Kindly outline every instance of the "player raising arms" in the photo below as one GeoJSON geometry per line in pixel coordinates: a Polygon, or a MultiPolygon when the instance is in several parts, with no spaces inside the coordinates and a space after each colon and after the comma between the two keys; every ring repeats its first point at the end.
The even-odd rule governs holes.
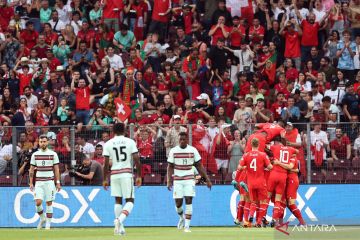
{"type": "Polygon", "coordinates": [[[123,223],[132,210],[134,205],[134,198],[133,165],[133,161],[135,164],[137,173],[136,178],[136,186],[140,187],[142,182],[141,177],[141,166],[137,149],[136,144],[133,140],[124,136],[125,130],[125,125],[122,123],[116,123],[113,127],[114,137],[105,143],[103,154],[105,158],[104,171],[104,178],[103,185],[106,191],[108,187],[108,180],[109,161],[112,160],[111,175],[111,196],[115,196],[115,205],[114,207],[115,217],[114,223],[115,227],[114,232],[116,234],[124,235],[125,231],[123,223]],[[126,203],[122,208],[122,199],[125,198],[126,203]]]}
{"type": "MultiPolygon", "coordinates": [[[[257,217],[257,221],[256,226],[261,228],[261,222],[266,213],[267,203],[267,196],[266,183],[264,175],[264,169],[266,168],[269,170],[273,168],[268,157],[265,153],[258,150],[259,146],[259,141],[257,138],[253,138],[251,141],[252,150],[244,154],[240,162],[239,170],[247,169],[247,180],[250,198],[250,201],[255,204],[259,203],[259,216],[257,217]]],[[[250,208],[250,216],[253,216],[256,209],[256,208],[250,208]]],[[[250,218],[249,222],[253,221],[250,218]]]]}
{"type": "Polygon", "coordinates": [[[179,145],[171,149],[168,157],[167,180],[167,186],[170,192],[173,185],[173,197],[175,200],[176,210],[180,218],[177,227],[180,229],[184,228],[184,232],[190,232],[190,223],[192,215],[192,199],[195,195],[195,188],[194,171],[192,167],[195,166],[199,173],[206,181],[207,187],[211,189],[212,184],[204,168],[201,163],[201,158],[199,152],[193,147],[188,144],[188,137],[187,133],[183,132],[178,135],[180,136],[179,145]],[[185,198],[185,220],[183,214],[183,198],[185,198]],[[172,175],[174,181],[172,183],[172,175]]]}
{"type": "Polygon", "coordinates": [[[60,191],[61,188],[60,183],[59,160],[57,153],[49,149],[48,148],[48,137],[45,135],[41,135],[39,138],[39,145],[40,149],[32,154],[30,163],[29,178],[30,183],[29,184],[31,192],[34,190],[33,182],[34,178],[34,174],[35,166],[37,170],[36,175],[35,191],[34,198],[35,199],[37,212],[40,216],[40,220],[37,228],[40,229],[46,221],[46,225],[45,229],[49,230],[53,213],[53,209],[52,204],[55,198],[55,191],[54,176],[55,174],[56,186],[56,190],[60,191]],[[46,200],[46,218],[44,217],[42,202],[46,200]]]}
{"type": "Polygon", "coordinates": [[[273,163],[274,167],[270,173],[269,178],[267,182],[268,186],[268,196],[270,200],[272,196],[275,192],[274,209],[272,219],[271,226],[273,226],[278,222],[282,215],[283,209],[286,204],[281,202],[285,194],[286,184],[287,179],[288,171],[294,167],[296,160],[296,155],[298,151],[291,147],[285,146],[280,142],[281,140],[280,136],[274,137],[275,144],[270,147],[270,151],[273,153],[274,161],[273,163]]]}

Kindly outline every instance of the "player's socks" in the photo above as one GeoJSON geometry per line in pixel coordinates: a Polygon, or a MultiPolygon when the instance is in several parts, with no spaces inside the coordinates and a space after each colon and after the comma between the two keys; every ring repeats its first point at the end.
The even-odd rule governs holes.
{"type": "Polygon", "coordinates": [[[281,208],[280,210],[281,206],[281,202],[279,201],[275,201],[273,214],[272,218],[276,221],[279,219],[281,208]]]}
{"type": "Polygon", "coordinates": [[[37,206],[36,205],[36,210],[38,214],[39,215],[41,220],[43,220],[45,217],[43,210],[43,206],[41,205],[37,206]]]}
{"type": "Polygon", "coordinates": [[[260,209],[260,205],[261,204],[257,203],[256,208],[256,222],[257,224],[260,220],[261,222],[260,209]]]}
{"type": "Polygon", "coordinates": [[[50,229],[51,222],[52,218],[53,210],[52,204],[51,206],[46,206],[46,222],[45,229],[50,229]]]}
{"type": "Polygon", "coordinates": [[[256,210],[257,205],[255,203],[251,203],[250,208],[249,215],[249,219],[254,217],[254,214],[256,210]]]}
{"type": "Polygon", "coordinates": [[[187,204],[185,210],[185,229],[189,229],[190,228],[190,224],[192,215],[192,204],[187,204]]]}
{"type": "Polygon", "coordinates": [[[241,222],[243,221],[244,209],[245,201],[239,201],[237,208],[237,219],[240,223],[241,222]]]}
{"type": "Polygon", "coordinates": [[[297,208],[296,204],[292,204],[288,206],[288,207],[293,214],[299,221],[301,225],[305,225],[306,224],[299,209],[297,208]]]}
{"type": "Polygon", "coordinates": [[[259,218],[257,218],[257,223],[260,224],[263,222],[263,218],[266,216],[268,204],[266,203],[262,203],[261,205],[260,203],[259,212],[259,218]]]}
{"type": "Polygon", "coordinates": [[[181,206],[180,208],[176,207],[175,206],[176,211],[180,218],[183,218],[183,209],[181,206]]]}
{"type": "Polygon", "coordinates": [[[122,205],[120,204],[115,204],[114,206],[114,210],[115,218],[119,218],[121,214],[122,210],[122,205]]]}
{"type": "Polygon", "coordinates": [[[126,202],[126,204],[125,204],[119,217],[119,220],[121,224],[125,221],[126,217],[130,214],[133,208],[134,204],[131,202],[126,202]]]}
{"type": "Polygon", "coordinates": [[[249,220],[250,206],[250,202],[245,202],[244,209],[244,220],[247,221],[249,220]]]}

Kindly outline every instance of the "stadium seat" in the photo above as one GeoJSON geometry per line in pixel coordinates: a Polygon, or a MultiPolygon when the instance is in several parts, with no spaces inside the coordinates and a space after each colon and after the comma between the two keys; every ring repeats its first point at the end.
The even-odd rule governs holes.
{"type": "Polygon", "coordinates": [[[161,182],[161,175],[159,174],[146,174],[144,177],[144,185],[157,185],[161,184],[162,180],[161,182]]]}
{"type": "Polygon", "coordinates": [[[224,184],[230,184],[231,183],[233,179],[232,178],[232,173],[228,173],[225,177],[224,182],[224,184]]]}
{"type": "Polygon", "coordinates": [[[214,184],[221,184],[223,183],[223,179],[221,174],[210,174],[209,177],[213,185],[214,184]]]}
{"type": "Polygon", "coordinates": [[[337,169],[348,169],[350,168],[351,162],[347,160],[341,160],[337,161],[334,161],[334,168],[337,169]]]}
{"type": "Polygon", "coordinates": [[[4,186],[8,185],[12,185],[12,176],[8,175],[3,175],[1,176],[0,177],[0,185],[6,185],[4,186]]]}
{"type": "Polygon", "coordinates": [[[340,183],[344,181],[344,172],[340,170],[334,171],[336,170],[327,172],[326,177],[326,183],[340,183]]]}
{"type": "Polygon", "coordinates": [[[360,183],[360,171],[350,171],[346,174],[345,181],[347,183],[360,183]]]}
{"type": "Polygon", "coordinates": [[[324,181],[324,176],[322,172],[318,171],[315,171],[311,172],[311,183],[323,183],[324,181]]]}

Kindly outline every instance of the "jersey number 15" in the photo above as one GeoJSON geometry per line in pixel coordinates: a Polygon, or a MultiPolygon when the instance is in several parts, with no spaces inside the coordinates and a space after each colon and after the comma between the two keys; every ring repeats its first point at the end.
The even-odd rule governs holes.
{"type": "Polygon", "coordinates": [[[115,152],[116,156],[116,160],[117,162],[121,161],[125,161],[127,160],[127,156],[126,152],[123,151],[126,149],[126,146],[122,146],[118,149],[120,150],[119,152],[117,148],[114,147],[113,149],[115,152]],[[122,159],[119,158],[122,156],[122,159]],[[120,152],[120,154],[118,153],[120,152]]]}

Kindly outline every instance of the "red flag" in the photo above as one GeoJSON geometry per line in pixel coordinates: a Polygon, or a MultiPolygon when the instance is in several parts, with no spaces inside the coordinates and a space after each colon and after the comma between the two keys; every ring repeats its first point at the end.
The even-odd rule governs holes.
{"type": "Polygon", "coordinates": [[[131,113],[131,109],[125,104],[124,103],[121,99],[122,98],[115,98],[114,102],[115,104],[117,113],[117,117],[123,122],[129,117],[131,113]]]}

